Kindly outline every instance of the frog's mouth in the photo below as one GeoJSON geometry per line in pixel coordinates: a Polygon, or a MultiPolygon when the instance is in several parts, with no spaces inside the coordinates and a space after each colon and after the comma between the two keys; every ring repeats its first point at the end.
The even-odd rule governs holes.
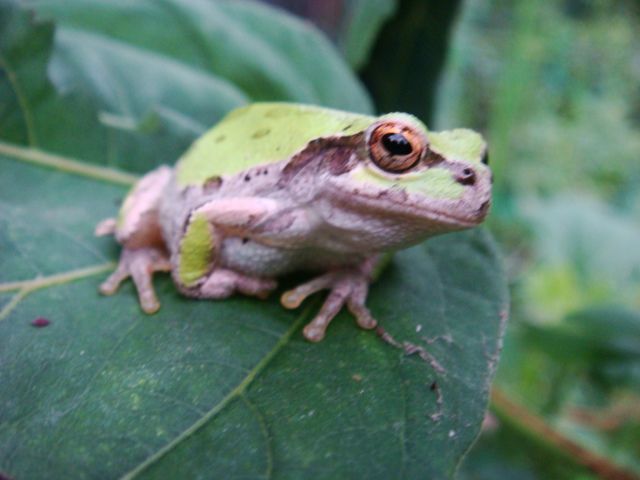
{"type": "Polygon", "coordinates": [[[484,185],[480,184],[475,188],[466,189],[459,198],[432,198],[409,192],[404,187],[380,188],[369,185],[354,187],[334,184],[332,189],[332,196],[340,202],[340,208],[359,211],[368,214],[376,214],[382,217],[392,216],[402,223],[422,225],[426,228],[441,233],[475,227],[485,219],[490,209],[491,203],[491,186],[489,181],[484,185]]]}

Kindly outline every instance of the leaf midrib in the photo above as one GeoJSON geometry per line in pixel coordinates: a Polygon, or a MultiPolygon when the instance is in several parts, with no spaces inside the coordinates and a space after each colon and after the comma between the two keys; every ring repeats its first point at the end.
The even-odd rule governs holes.
{"type": "Polygon", "coordinates": [[[91,164],[69,157],[52,153],[39,149],[22,146],[0,141],[0,154],[6,155],[13,159],[64,172],[81,176],[92,179],[120,185],[130,186],[137,181],[139,177],[130,173],[123,171],[91,164]]]}

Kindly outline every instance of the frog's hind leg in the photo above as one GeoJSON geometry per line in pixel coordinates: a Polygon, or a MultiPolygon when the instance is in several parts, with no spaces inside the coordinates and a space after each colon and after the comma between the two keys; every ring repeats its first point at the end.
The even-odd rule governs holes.
{"type": "Polygon", "coordinates": [[[136,287],[141,307],[146,313],[155,313],[160,306],[153,288],[152,277],[154,272],[171,270],[171,265],[158,220],[158,208],[162,193],[170,178],[171,170],[167,167],[161,167],[146,175],[137,183],[125,199],[118,220],[111,218],[104,220],[97,225],[95,232],[98,236],[113,234],[123,247],[117,268],[100,287],[100,292],[106,295],[113,295],[125,279],[131,277],[136,287]]]}
{"type": "Polygon", "coordinates": [[[216,268],[208,276],[191,295],[201,298],[206,298],[221,299],[226,298],[237,292],[247,295],[265,299],[277,286],[277,282],[272,279],[254,276],[236,272],[230,269],[216,268]]]}

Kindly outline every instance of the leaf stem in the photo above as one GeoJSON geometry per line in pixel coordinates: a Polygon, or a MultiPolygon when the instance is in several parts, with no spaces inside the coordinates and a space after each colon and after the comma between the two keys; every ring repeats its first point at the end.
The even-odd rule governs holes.
{"type": "Polygon", "coordinates": [[[137,176],[118,170],[85,163],[75,159],[46,152],[36,148],[24,147],[0,141],[0,153],[31,163],[42,166],[95,179],[102,180],[121,185],[131,185],[138,180],[137,176]]]}
{"type": "Polygon", "coordinates": [[[515,401],[501,389],[494,385],[491,396],[491,405],[495,412],[501,417],[521,429],[533,439],[540,439],[571,458],[577,463],[586,467],[603,479],[614,480],[639,480],[640,476],[613,463],[608,459],[584,447],[556,430],[541,417],[515,401]]]}

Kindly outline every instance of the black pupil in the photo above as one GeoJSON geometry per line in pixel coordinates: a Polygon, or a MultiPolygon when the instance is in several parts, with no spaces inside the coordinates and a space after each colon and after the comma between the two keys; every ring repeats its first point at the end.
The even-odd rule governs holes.
{"type": "Polygon", "coordinates": [[[385,149],[392,155],[409,155],[412,151],[412,147],[408,140],[401,134],[397,133],[390,133],[392,134],[387,134],[382,137],[382,143],[385,149]]]}

